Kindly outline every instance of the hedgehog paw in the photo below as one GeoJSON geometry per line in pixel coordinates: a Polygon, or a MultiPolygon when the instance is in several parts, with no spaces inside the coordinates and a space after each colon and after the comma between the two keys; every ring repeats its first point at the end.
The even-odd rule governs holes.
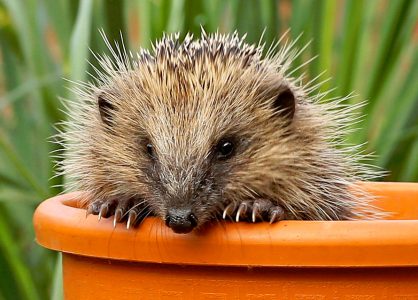
{"type": "Polygon", "coordinates": [[[99,222],[103,218],[114,217],[113,221],[113,225],[115,228],[117,223],[127,222],[126,225],[127,229],[134,227],[142,222],[145,217],[149,215],[149,212],[144,205],[143,201],[139,199],[132,199],[123,201],[119,200],[119,201],[111,199],[112,200],[98,200],[88,205],[87,210],[87,215],[91,214],[98,215],[99,222]]]}
{"type": "Polygon", "coordinates": [[[104,200],[100,199],[93,202],[88,205],[86,213],[86,218],[89,214],[98,215],[98,219],[100,222],[101,218],[106,218],[112,215],[113,215],[116,202],[113,200],[104,200]]]}
{"type": "Polygon", "coordinates": [[[235,215],[235,221],[237,222],[241,221],[252,222],[262,221],[267,220],[271,223],[273,223],[284,219],[284,210],[281,206],[277,205],[270,201],[265,199],[258,199],[253,201],[243,201],[238,204],[232,203],[227,206],[226,207],[223,212],[223,219],[226,219],[227,216],[235,215]]]}

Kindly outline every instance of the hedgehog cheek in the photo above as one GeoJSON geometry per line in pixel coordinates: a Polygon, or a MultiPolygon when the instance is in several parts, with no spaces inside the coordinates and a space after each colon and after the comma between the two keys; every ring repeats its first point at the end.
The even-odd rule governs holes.
{"type": "Polygon", "coordinates": [[[293,118],[295,113],[296,107],[296,103],[295,96],[293,92],[289,87],[285,87],[285,88],[281,90],[274,100],[272,106],[276,114],[287,119],[290,123],[293,118]]]}

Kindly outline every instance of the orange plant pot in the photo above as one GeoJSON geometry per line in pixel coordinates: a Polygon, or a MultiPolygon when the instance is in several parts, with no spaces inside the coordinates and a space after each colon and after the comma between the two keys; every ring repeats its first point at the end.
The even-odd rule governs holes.
{"type": "Polygon", "coordinates": [[[115,229],[111,218],[98,221],[96,216],[86,216],[85,210],[78,208],[79,194],[73,193],[55,197],[44,202],[36,209],[34,220],[37,242],[47,248],[63,252],[64,295],[66,299],[418,299],[418,183],[365,183],[366,188],[378,197],[375,205],[394,213],[385,220],[371,221],[282,221],[276,224],[260,223],[255,224],[224,222],[212,226],[203,231],[182,235],[175,234],[157,218],[147,218],[139,228],[127,230],[123,224],[118,224],[115,229]]]}

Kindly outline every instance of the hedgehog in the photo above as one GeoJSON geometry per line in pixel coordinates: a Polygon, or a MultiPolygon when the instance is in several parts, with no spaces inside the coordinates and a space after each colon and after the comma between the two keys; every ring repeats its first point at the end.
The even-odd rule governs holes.
{"type": "Polygon", "coordinates": [[[188,233],[212,222],[224,219],[248,222],[266,221],[272,223],[282,220],[351,220],[375,217],[377,213],[371,204],[371,197],[358,183],[378,176],[376,169],[364,163],[365,156],[358,146],[347,145],[346,136],[358,118],[358,105],[351,106],[346,104],[349,97],[328,99],[328,92],[320,92],[319,76],[305,83],[304,75],[297,77],[292,76],[299,67],[291,68],[292,62],[306,49],[297,50],[294,43],[282,38],[267,49],[263,43],[249,44],[236,32],[229,34],[213,33],[208,35],[203,29],[200,38],[194,39],[191,33],[182,38],[177,34],[166,34],[152,46],[151,50],[141,49],[135,54],[126,50],[123,44],[111,44],[102,32],[111,55],[94,54],[97,64],[93,78],[88,82],[80,82],[74,89],[75,97],[68,105],[68,118],[58,139],[64,149],[63,158],[60,162],[58,174],[64,174],[68,182],[66,190],[82,190],[86,213],[97,215],[99,219],[113,217],[113,225],[126,222],[127,229],[138,225],[148,216],[158,217],[176,233],[188,233]]]}

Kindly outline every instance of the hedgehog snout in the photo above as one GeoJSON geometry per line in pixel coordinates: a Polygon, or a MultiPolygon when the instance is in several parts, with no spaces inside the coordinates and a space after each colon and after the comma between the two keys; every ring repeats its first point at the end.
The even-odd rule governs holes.
{"type": "Polygon", "coordinates": [[[191,209],[187,208],[171,208],[167,210],[167,214],[165,218],[165,222],[167,226],[171,228],[175,233],[188,233],[192,231],[197,225],[197,217],[192,213],[191,209]]]}

